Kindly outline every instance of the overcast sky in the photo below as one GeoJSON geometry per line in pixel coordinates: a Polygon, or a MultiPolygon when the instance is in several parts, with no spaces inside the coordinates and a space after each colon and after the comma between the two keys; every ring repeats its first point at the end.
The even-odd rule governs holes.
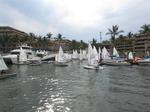
{"type": "Polygon", "coordinates": [[[125,34],[130,31],[134,33],[139,31],[141,25],[150,23],[150,0],[0,0],[0,25],[3,26],[7,25],[23,31],[28,33],[31,32],[35,33],[37,35],[43,35],[49,32],[53,33],[55,37],[56,33],[60,33],[67,38],[72,39],[89,41],[93,38],[99,39],[99,32],[102,32],[102,36],[103,40],[109,38],[109,36],[106,36],[107,29],[114,25],[118,24],[120,29],[125,31],[125,34]]]}

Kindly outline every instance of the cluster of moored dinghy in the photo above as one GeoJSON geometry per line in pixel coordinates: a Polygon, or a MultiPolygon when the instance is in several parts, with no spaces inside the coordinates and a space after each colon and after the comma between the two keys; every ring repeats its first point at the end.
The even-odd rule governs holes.
{"type": "Polygon", "coordinates": [[[105,47],[101,49],[100,47],[98,50],[98,52],[95,46],[92,47],[90,43],[88,45],[88,49],[86,54],[86,50],[80,50],[79,55],[77,51],[78,50],[73,50],[73,53],[71,54],[67,54],[63,53],[63,51],[61,47],[60,48],[58,55],[55,57],[59,56],[57,57],[62,58],[58,60],[56,57],[56,61],[57,63],[61,63],[62,66],[63,64],[62,64],[63,62],[66,67],[67,66],[66,62],[69,62],[71,60],[83,60],[87,59],[88,61],[89,62],[85,65],[83,65],[84,68],[89,69],[100,69],[104,68],[100,65],[118,66],[128,66],[136,64],[137,65],[150,65],[150,58],[144,59],[138,58],[133,56],[133,53],[130,51],[127,56],[122,58],[119,54],[115,47],[113,49],[112,55],[110,55],[110,54],[106,48],[105,47]]]}

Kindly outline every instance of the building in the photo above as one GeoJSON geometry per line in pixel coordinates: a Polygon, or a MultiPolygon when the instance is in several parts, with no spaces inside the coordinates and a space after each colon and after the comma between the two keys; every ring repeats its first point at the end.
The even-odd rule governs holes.
{"type": "Polygon", "coordinates": [[[150,49],[150,34],[139,34],[141,35],[136,35],[134,42],[134,50],[137,56],[138,56],[145,57],[143,56],[149,55],[150,49]]]}
{"type": "Polygon", "coordinates": [[[24,32],[8,26],[0,26],[0,51],[7,52],[15,48],[18,44],[17,42],[15,43],[14,41],[16,40],[12,41],[13,36],[14,37],[19,39],[15,39],[18,40],[24,37],[27,37],[27,33],[24,32]]]}
{"type": "Polygon", "coordinates": [[[117,41],[115,45],[118,51],[121,52],[128,53],[130,51],[134,52],[136,57],[137,56],[143,57],[149,55],[150,49],[150,34],[139,34],[137,35],[133,38],[129,39],[129,38],[117,41]]]}
{"type": "Polygon", "coordinates": [[[60,46],[61,46],[64,51],[66,51],[70,50],[71,41],[66,39],[59,41],[55,40],[51,40],[49,43],[49,50],[54,51],[58,51],[60,46]]]}
{"type": "Polygon", "coordinates": [[[134,39],[133,38],[131,39],[126,38],[121,41],[116,42],[115,47],[116,45],[116,49],[120,52],[124,52],[125,53],[126,52],[133,51],[134,47],[134,39]]]}
{"type": "Polygon", "coordinates": [[[28,35],[24,32],[11,27],[7,26],[0,26],[0,35],[6,35],[6,34],[10,36],[17,35],[23,37],[21,36],[25,36],[28,35]]]}

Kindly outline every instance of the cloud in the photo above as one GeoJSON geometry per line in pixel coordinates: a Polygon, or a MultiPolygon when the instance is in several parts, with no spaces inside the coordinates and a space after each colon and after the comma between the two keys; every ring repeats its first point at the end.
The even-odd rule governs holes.
{"type": "Polygon", "coordinates": [[[13,7],[6,3],[4,3],[0,5],[1,9],[6,9],[4,10],[0,10],[1,18],[0,24],[2,25],[6,25],[14,27],[27,32],[39,32],[36,34],[44,34],[46,32],[57,32],[57,30],[49,24],[45,24],[44,22],[37,20],[39,19],[33,18],[34,16],[34,13],[32,18],[32,16],[28,16],[25,12],[23,12],[15,7],[13,7]]]}
{"type": "Polygon", "coordinates": [[[121,3],[120,0],[85,0],[44,0],[45,4],[46,4],[53,8],[57,17],[59,17],[61,22],[77,29],[81,29],[89,27],[96,27],[97,25],[102,23],[106,12],[111,11],[111,12],[115,12],[121,8],[122,8],[123,5],[122,4],[128,3],[127,0],[121,0],[121,3]]]}
{"type": "Polygon", "coordinates": [[[123,31],[127,32],[131,31],[136,33],[140,28],[141,25],[145,24],[149,24],[150,14],[149,9],[150,1],[146,0],[29,0],[23,0],[19,1],[15,0],[0,0],[0,14],[1,15],[0,22],[1,25],[8,25],[17,28],[26,32],[33,32],[37,34],[44,34],[50,32],[55,33],[53,34],[61,33],[68,38],[72,39],[76,39],[78,40],[82,39],[87,41],[92,39],[93,37],[99,39],[99,32],[102,32],[103,39],[110,38],[104,34],[107,32],[107,28],[109,28],[113,25],[118,24],[123,31]]]}

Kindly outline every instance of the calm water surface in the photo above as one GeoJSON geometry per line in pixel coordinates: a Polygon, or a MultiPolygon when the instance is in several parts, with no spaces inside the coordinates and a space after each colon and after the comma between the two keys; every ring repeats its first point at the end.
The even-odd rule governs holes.
{"type": "Polygon", "coordinates": [[[5,80],[0,80],[0,112],[150,112],[150,67],[142,67],[138,66],[126,67],[111,67],[105,66],[103,70],[96,71],[92,70],[87,70],[82,67],[83,63],[77,62],[70,62],[68,67],[57,67],[52,64],[44,64],[40,66],[30,66],[24,65],[20,66],[14,65],[10,67],[10,70],[17,73],[17,77],[10,78],[5,80]]]}

